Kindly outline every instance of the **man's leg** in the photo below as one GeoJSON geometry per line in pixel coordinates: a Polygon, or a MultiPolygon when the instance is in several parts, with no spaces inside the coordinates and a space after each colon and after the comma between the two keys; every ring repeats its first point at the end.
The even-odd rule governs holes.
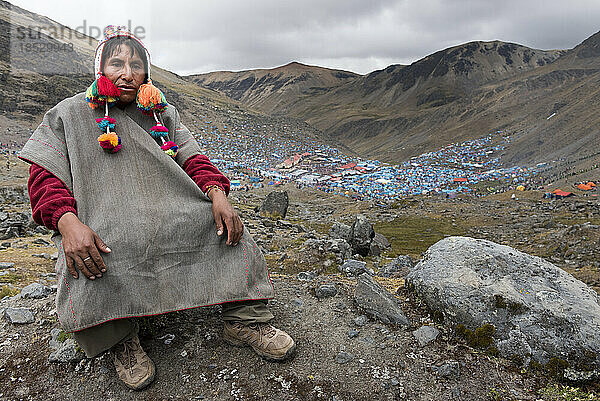
{"type": "Polygon", "coordinates": [[[222,304],[222,317],[224,321],[233,322],[240,322],[246,325],[254,323],[263,323],[272,320],[274,317],[266,305],[265,301],[256,300],[258,301],[247,301],[229,302],[222,304]]]}
{"type": "Polygon", "coordinates": [[[139,326],[133,319],[118,319],[73,333],[76,340],[88,357],[93,357],[105,351],[110,349],[118,376],[130,389],[139,390],[150,384],[154,380],[156,368],[153,362],[141,347],[138,336],[139,326]]]}
{"type": "Polygon", "coordinates": [[[137,335],[139,329],[137,323],[131,319],[118,319],[112,321],[106,322],[96,326],[73,333],[73,337],[85,353],[88,358],[94,357],[105,351],[109,350],[115,345],[119,343],[130,339],[137,335]]]}
{"type": "Polygon", "coordinates": [[[273,315],[269,310],[264,301],[237,301],[222,304],[224,325],[223,335],[225,341],[233,345],[240,346],[251,346],[258,354],[266,359],[279,361],[284,360],[293,355],[296,345],[293,339],[285,332],[272,326],[268,322],[273,319],[273,315]]]}

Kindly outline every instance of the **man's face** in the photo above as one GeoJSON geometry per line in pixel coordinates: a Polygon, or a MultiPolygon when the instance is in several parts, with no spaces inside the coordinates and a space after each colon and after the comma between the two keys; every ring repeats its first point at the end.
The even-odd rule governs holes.
{"type": "Polygon", "coordinates": [[[120,45],[114,53],[106,61],[103,70],[104,75],[119,88],[121,95],[119,99],[119,103],[126,104],[135,100],[137,92],[145,77],[144,63],[137,53],[132,57],[131,55],[132,51],[127,45],[120,45]]]}

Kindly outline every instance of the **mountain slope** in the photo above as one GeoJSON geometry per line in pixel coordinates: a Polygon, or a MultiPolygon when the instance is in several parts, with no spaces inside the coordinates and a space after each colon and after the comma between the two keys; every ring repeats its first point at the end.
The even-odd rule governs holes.
{"type": "Polygon", "coordinates": [[[352,80],[360,75],[351,72],[307,65],[297,62],[292,62],[282,66],[271,69],[263,69],[235,72],[226,71],[212,72],[203,74],[191,75],[186,78],[199,85],[225,93],[230,97],[250,106],[268,113],[277,114],[280,110],[285,109],[289,100],[304,95],[317,95],[328,89],[352,80]]]}

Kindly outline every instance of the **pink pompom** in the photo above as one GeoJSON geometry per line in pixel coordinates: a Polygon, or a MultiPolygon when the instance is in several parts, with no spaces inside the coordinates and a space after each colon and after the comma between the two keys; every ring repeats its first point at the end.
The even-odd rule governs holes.
{"type": "Polygon", "coordinates": [[[161,125],[156,125],[151,128],[151,131],[160,132],[168,132],[168,130],[165,126],[161,125]]]}
{"type": "Polygon", "coordinates": [[[99,118],[96,119],[96,122],[99,123],[103,121],[106,121],[111,124],[115,124],[116,122],[117,121],[113,118],[106,116],[105,117],[99,118]]]}
{"type": "Polygon", "coordinates": [[[161,149],[164,150],[168,150],[174,147],[178,147],[177,146],[174,141],[168,141],[161,145],[161,149]]]}

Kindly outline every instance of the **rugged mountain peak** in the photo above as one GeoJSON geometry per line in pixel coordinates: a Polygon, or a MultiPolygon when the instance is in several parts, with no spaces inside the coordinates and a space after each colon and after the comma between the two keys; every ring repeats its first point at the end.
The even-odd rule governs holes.
{"type": "Polygon", "coordinates": [[[587,58],[600,57],[600,31],[599,31],[584,41],[573,49],[575,53],[578,58],[587,58]]]}

